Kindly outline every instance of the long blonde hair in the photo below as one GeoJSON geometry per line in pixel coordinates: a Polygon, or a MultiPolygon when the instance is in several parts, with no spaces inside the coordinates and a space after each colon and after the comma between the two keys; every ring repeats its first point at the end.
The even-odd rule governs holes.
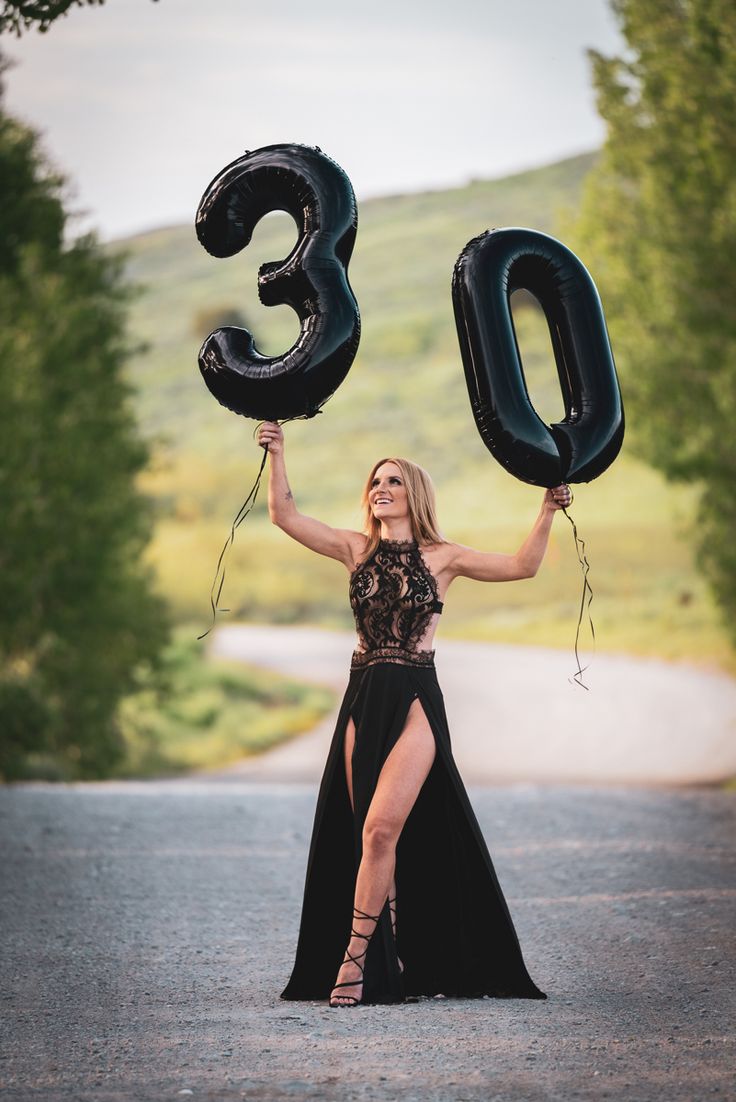
{"type": "Polygon", "coordinates": [[[377,471],[384,463],[391,462],[399,467],[407,492],[407,504],[413,536],[419,545],[426,544],[447,542],[441,532],[437,521],[434,486],[428,473],[420,466],[406,459],[398,457],[386,457],[375,463],[366,481],[361,500],[361,504],[364,510],[364,531],[368,538],[364,559],[368,558],[377,549],[380,538],[381,522],[375,516],[371,507],[369,497],[373,479],[377,471]]]}

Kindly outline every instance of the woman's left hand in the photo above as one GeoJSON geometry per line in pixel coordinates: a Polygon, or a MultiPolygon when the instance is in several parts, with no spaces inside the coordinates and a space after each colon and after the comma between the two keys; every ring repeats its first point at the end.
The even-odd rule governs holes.
{"type": "Polygon", "coordinates": [[[552,511],[567,507],[571,504],[573,497],[570,487],[566,484],[560,484],[562,485],[546,490],[544,500],[544,504],[552,511]]]}

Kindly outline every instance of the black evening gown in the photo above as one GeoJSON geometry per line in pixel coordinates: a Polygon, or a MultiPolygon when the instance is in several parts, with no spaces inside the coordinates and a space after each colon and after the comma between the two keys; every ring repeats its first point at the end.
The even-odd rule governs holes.
{"type": "Polygon", "coordinates": [[[412,996],[547,998],[528,975],[513,923],[481,831],[453,757],[443,697],[434,668],[434,652],[417,648],[433,614],[442,610],[435,581],[415,541],[381,540],[376,551],[351,574],[350,592],[361,648],[354,652],[349,681],[338,716],[318,794],[308,859],[300,927],[293,973],[280,997],[291,1000],[324,1000],[330,996],[350,935],[356,877],[362,854],[362,829],[383,763],[402,732],[412,700],[419,698],[436,741],[435,759],[402,830],[396,849],[396,941],[393,935],[388,901],[384,904],[364,961],[363,1003],[395,1003],[412,996]],[[356,727],[352,767],[355,814],[351,808],[345,775],[343,743],[349,717],[356,727]]]}

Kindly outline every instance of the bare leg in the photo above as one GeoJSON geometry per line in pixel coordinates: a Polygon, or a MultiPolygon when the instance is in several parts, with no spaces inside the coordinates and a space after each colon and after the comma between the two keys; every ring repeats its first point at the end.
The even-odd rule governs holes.
{"type": "MultiPolygon", "coordinates": [[[[435,751],[434,736],[419,699],[415,699],[411,705],[403,731],[383,764],[363,829],[363,854],[356,881],[355,908],[368,915],[379,915],[388,896],[394,877],[396,844],[404,824],[434,761],[435,751]]],[[[339,970],[336,982],[345,983],[330,999],[330,1006],[351,1005],[351,998],[360,998],[362,993],[361,968],[346,956],[346,961],[339,970]]],[[[357,934],[364,934],[364,938],[352,936],[348,945],[349,952],[363,966],[369,937],[373,934],[376,924],[371,918],[353,917],[353,927],[357,934]]],[[[347,735],[346,731],[346,763],[350,774],[347,735]]]]}
{"type": "MultiPolygon", "coordinates": [[[[347,785],[351,806],[354,810],[351,760],[355,742],[355,728],[354,721],[349,717],[345,735],[344,746],[345,769],[347,785]]],[[[395,879],[392,875],[389,891],[389,897],[392,915],[392,929],[396,937],[396,886],[395,879]]],[[[399,959],[399,966],[403,971],[403,964],[399,959]]]]}

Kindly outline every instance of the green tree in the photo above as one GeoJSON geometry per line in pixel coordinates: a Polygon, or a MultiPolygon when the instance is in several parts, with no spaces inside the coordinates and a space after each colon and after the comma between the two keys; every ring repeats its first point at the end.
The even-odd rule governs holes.
{"type": "Polygon", "coordinates": [[[65,244],[64,180],[46,165],[36,134],[3,112],[0,101],[0,174],[6,183],[0,213],[0,436],[3,442],[0,472],[0,513],[3,525],[0,560],[3,589],[0,617],[0,773],[7,778],[26,775],[38,758],[52,762],[61,777],[104,776],[124,754],[116,716],[121,697],[156,679],[161,650],[169,635],[166,610],[140,557],[151,535],[149,505],[135,487],[135,476],[147,462],[148,453],[139,436],[122,370],[131,351],[126,334],[127,290],[122,277],[122,259],[108,254],[91,234],[65,244]]]}
{"type": "Polygon", "coordinates": [[[611,0],[628,47],[624,57],[610,58],[591,52],[599,113],[608,125],[604,151],[585,184],[581,217],[573,233],[579,250],[593,271],[602,293],[622,380],[628,427],[635,450],[673,481],[696,484],[700,493],[695,535],[698,563],[709,580],[728,629],[736,643],[736,449],[733,438],[736,407],[736,39],[736,7],[731,0],[611,0]]]}
{"type": "Polygon", "coordinates": [[[8,30],[13,31],[19,36],[23,30],[34,28],[41,32],[45,32],[57,18],[67,13],[70,8],[83,5],[101,6],[105,0],[0,0],[0,32],[8,30]]]}

